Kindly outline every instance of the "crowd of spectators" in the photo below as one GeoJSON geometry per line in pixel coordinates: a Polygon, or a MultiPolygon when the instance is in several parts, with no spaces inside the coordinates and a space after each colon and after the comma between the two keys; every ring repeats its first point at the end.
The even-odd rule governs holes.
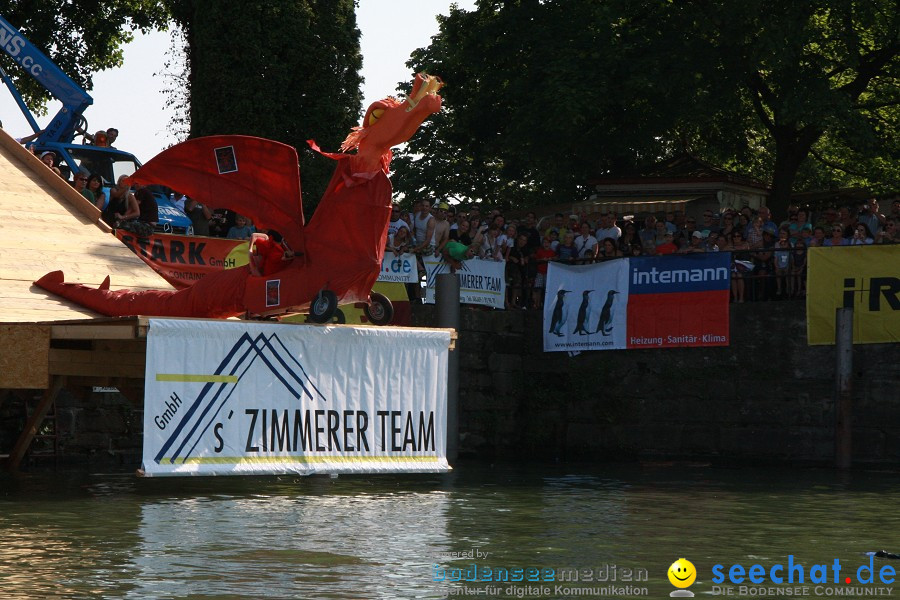
{"type": "Polygon", "coordinates": [[[716,210],[706,209],[696,216],[677,210],[635,217],[606,211],[596,215],[559,213],[539,219],[535,212],[529,212],[521,219],[508,219],[498,210],[483,210],[477,206],[464,209],[439,202],[433,209],[429,200],[416,201],[412,211],[403,211],[398,204],[393,207],[387,249],[396,253],[411,251],[419,255],[442,256],[455,266],[470,258],[505,262],[508,293],[506,301],[507,308],[539,308],[542,302],[548,263],[582,264],[630,256],[649,256],[727,251],[732,253],[732,302],[793,298],[804,296],[808,247],[900,243],[900,197],[893,197],[886,215],[875,198],[859,206],[828,207],[814,212],[807,207],[790,206],[786,214],[777,219],[767,207],[716,210]]]}

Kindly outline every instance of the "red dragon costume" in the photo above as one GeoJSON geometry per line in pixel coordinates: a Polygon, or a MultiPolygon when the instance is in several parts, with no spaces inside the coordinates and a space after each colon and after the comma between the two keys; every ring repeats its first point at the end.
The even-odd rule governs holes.
{"type": "Polygon", "coordinates": [[[97,289],[64,281],[63,271],[50,272],[34,284],[107,316],[139,315],[213,318],[298,312],[311,307],[313,314],[331,313],[338,303],[367,302],[381,267],[391,209],[392,188],[387,176],[392,147],[409,140],[427,118],[441,109],[440,78],[419,73],[410,96],[401,102],[391,97],[371,104],[360,127],[355,127],[340,148],[343,153],[356,148],[356,154],[322,154],[337,161],[335,172],[309,224],[304,227],[296,149],[270,140],[243,136],[215,136],[190,140],[161,153],[135,172],[131,181],[146,184],[161,183],[209,205],[234,210],[251,218],[260,230],[277,229],[297,256],[278,272],[255,277],[246,266],[207,275],[189,287],[175,291],[110,291],[109,278],[97,289]]]}

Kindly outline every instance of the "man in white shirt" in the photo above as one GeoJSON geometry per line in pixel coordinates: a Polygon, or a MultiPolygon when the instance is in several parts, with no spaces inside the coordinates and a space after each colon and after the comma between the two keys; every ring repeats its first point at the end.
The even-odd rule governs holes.
{"type": "Polygon", "coordinates": [[[620,237],[622,233],[620,228],[613,222],[609,213],[602,213],[601,216],[600,223],[596,232],[596,239],[601,240],[608,238],[610,238],[616,243],[620,237]]]}
{"type": "Polygon", "coordinates": [[[400,208],[399,203],[393,203],[392,205],[391,220],[388,229],[388,235],[390,239],[399,229],[404,228],[409,229],[409,225],[400,217],[400,208]]]}

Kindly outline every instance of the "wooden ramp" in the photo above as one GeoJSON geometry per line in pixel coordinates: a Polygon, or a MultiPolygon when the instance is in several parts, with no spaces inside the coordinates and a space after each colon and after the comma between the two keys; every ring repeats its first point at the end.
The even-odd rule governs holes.
{"type": "Polygon", "coordinates": [[[98,286],[108,274],[111,278],[111,289],[172,289],[170,285],[148,267],[115,237],[100,219],[100,212],[38,159],[7,134],[0,129],[0,323],[45,322],[96,317],[96,313],[37,288],[32,282],[50,271],[63,270],[68,281],[98,286]]]}

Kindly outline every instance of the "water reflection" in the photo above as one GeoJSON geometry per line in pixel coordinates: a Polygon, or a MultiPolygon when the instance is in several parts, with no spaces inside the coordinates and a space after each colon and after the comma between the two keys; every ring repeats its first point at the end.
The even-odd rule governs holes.
{"type": "Polygon", "coordinates": [[[897,521],[892,508],[900,483],[897,473],[854,473],[848,480],[828,471],[687,468],[681,465],[656,467],[567,466],[563,467],[466,465],[447,475],[316,478],[216,478],[139,480],[130,474],[40,474],[12,477],[0,473],[0,584],[4,597],[123,597],[444,598],[462,584],[433,581],[436,569],[539,567],[594,570],[646,569],[650,580],[644,583],[652,597],[667,597],[671,588],[663,574],[675,558],[687,556],[698,568],[697,594],[711,591],[710,570],[714,564],[783,562],[789,553],[805,564],[841,562],[863,564],[862,551],[900,548],[892,533],[897,521]],[[449,555],[477,550],[475,557],[449,555]]]}

